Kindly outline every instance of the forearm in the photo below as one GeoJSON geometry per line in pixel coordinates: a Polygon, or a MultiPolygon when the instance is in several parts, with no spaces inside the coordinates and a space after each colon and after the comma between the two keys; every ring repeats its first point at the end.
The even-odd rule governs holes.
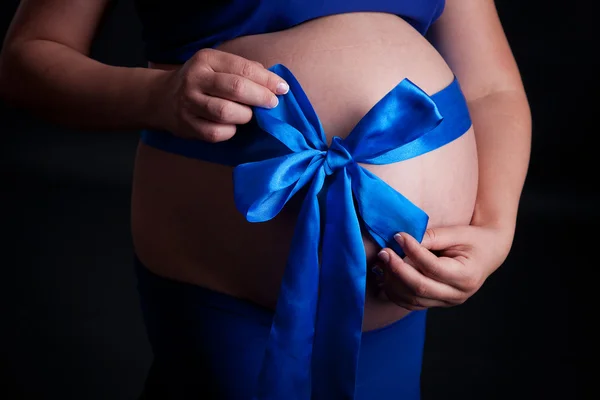
{"type": "Polygon", "coordinates": [[[531,143],[531,120],[530,111],[525,94],[520,90],[495,92],[468,103],[475,132],[479,162],[479,183],[475,209],[471,224],[494,226],[506,230],[512,242],[519,203],[529,164],[531,143]]]}
{"type": "Polygon", "coordinates": [[[137,129],[147,127],[160,127],[156,112],[156,95],[155,90],[157,78],[165,72],[143,68],[132,68],[109,66],[96,61],[62,44],[43,40],[30,40],[4,49],[0,63],[0,84],[2,97],[9,103],[28,108],[46,119],[75,128],[86,129],[137,129]]]}

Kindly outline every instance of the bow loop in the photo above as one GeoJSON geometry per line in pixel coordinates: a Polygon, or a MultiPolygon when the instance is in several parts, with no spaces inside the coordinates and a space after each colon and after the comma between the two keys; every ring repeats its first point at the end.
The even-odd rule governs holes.
{"type": "Polygon", "coordinates": [[[237,208],[246,218],[250,222],[264,222],[273,218],[278,214],[293,195],[310,182],[318,168],[322,167],[324,156],[324,152],[316,150],[306,150],[300,152],[265,160],[238,165],[233,172],[235,204],[237,208]]]}
{"type": "Polygon", "coordinates": [[[321,123],[309,100],[306,96],[299,83],[290,71],[284,65],[278,64],[269,69],[287,81],[290,88],[287,94],[278,96],[279,102],[275,108],[271,109],[254,107],[254,117],[259,127],[280,141],[294,152],[310,149],[327,150],[326,139],[321,123]]]}
{"type": "MultiPolygon", "coordinates": [[[[368,112],[355,127],[345,141],[345,146],[354,157],[357,162],[365,162],[380,155],[407,145],[428,133],[441,123],[442,117],[435,102],[421,89],[409,80],[405,78],[376,104],[368,112]]],[[[414,150],[412,156],[419,155],[414,150]]],[[[420,150],[427,151],[424,145],[420,150]]],[[[386,160],[387,164],[395,160],[386,160]]],[[[402,153],[402,159],[406,159],[402,153]]]]}

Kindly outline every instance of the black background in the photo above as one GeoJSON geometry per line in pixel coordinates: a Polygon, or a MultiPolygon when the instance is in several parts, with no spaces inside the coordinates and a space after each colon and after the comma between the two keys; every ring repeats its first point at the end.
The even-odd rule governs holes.
{"type": "MultiPolygon", "coordinates": [[[[525,83],[532,109],[534,124],[532,159],[523,195],[514,245],[507,261],[464,306],[434,311],[430,313],[423,377],[423,399],[584,399],[584,367],[591,358],[587,334],[594,311],[588,303],[594,292],[593,271],[600,265],[593,257],[599,212],[597,153],[592,142],[599,130],[591,125],[599,61],[583,58],[593,50],[593,15],[574,2],[561,2],[560,8],[542,0],[496,2],[525,83]]],[[[137,132],[79,132],[50,124],[22,111],[0,104],[1,231],[0,278],[0,399],[136,399],[152,358],[140,315],[132,266],[132,245],[129,230],[129,203],[133,161],[137,132]]],[[[108,64],[130,66],[144,66],[139,23],[130,0],[122,0],[112,10],[95,43],[92,56],[108,64]]],[[[0,34],[4,34],[19,1],[0,1],[0,34]]]]}

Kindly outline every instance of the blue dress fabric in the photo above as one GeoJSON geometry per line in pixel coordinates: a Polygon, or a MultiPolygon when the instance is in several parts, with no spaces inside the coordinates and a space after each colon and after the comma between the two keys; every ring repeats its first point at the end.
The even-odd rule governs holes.
{"type": "Polygon", "coordinates": [[[406,78],[380,100],[359,122],[346,138],[334,137],[329,146],[318,117],[299,83],[285,66],[278,64],[269,69],[289,82],[290,92],[279,97],[279,105],[273,109],[254,108],[253,120],[230,140],[215,144],[178,138],[167,132],[143,131],[141,140],[147,145],[188,157],[233,166],[234,196],[237,208],[251,222],[260,223],[274,218],[292,197],[303,189],[303,199],[259,375],[255,399],[355,399],[367,270],[361,230],[365,229],[379,246],[392,248],[402,256],[402,251],[393,239],[395,233],[405,231],[421,241],[428,222],[428,215],[402,195],[359,164],[391,164],[422,155],[455,140],[467,131],[471,123],[466,103],[456,79],[441,91],[430,96],[406,78]]]}
{"type": "MultiPolygon", "coordinates": [[[[147,376],[142,400],[185,400],[189,399],[220,400],[252,400],[258,384],[258,376],[263,362],[273,320],[274,311],[247,300],[216,292],[200,286],[159,276],[150,271],[136,258],[135,263],[143,316],[153,354],[153,361],[147,376]]],[[[427,310],[413,312],[403,318],[384,327],[364,332],[361,337],[355,396],[355,400],[416,400],[420,399],[421,385],[420,378],[423,359],[427,310]]]]}
{"type": "Polygon", "coordinates": [[[204,0],[200,1],[178,0],[163,1],[153,0],[136,0],[137,14],[141,23],[146,56],[148,60],[158,63],[183,63],[197,51],[203,48],[212,48],[224,42],[238,37],[284,30],[313,19],[330,15],[354,12],[378,12],[399,15],[423,35],[429,27],[441,14],[445,5],[445,0],[261,0],[204,0]]]}

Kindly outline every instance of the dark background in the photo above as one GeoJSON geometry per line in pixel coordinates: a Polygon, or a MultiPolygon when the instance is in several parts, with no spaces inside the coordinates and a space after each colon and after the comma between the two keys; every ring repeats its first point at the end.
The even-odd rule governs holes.
{"type": "MultiPolygon", "coordinates": [[[[423,376],[424,399],[584,399],[584,368],[591,360],[587,334],[593,314],[588,302],[593,293],[593,271],[599,265],[592,258],[594,232],[599,220],[598,170],[593,161],[596,154],[590,140],[598,131],[591,126],[593,99],[598,61],[582,60],[585,48],[592,50],[592,18],[573,2],[552,9],[550,1],[497,1],[506,32],[519,64],[532,107],[534,129],[531,165],[522,200],[514,246],[508,260],[464,306],[430,312],[423,376]]],[[[132,264],[132,245],[129,230],[129,202],[133,160],[137,139],[137,132],[76,132],[39,120],[28,113],[0,104],[0,199],[2,244],[0,250],[0,399],[136,399],[152,358],[140,316],[132,264]]],[[[144,66],[139,26],[131,2],[123,0],[112,10],[94,46],[93,57],[112,65],[144,66]]],[[[0,35],[4,34],[19,1],[0,2],[0,35]]]]}

